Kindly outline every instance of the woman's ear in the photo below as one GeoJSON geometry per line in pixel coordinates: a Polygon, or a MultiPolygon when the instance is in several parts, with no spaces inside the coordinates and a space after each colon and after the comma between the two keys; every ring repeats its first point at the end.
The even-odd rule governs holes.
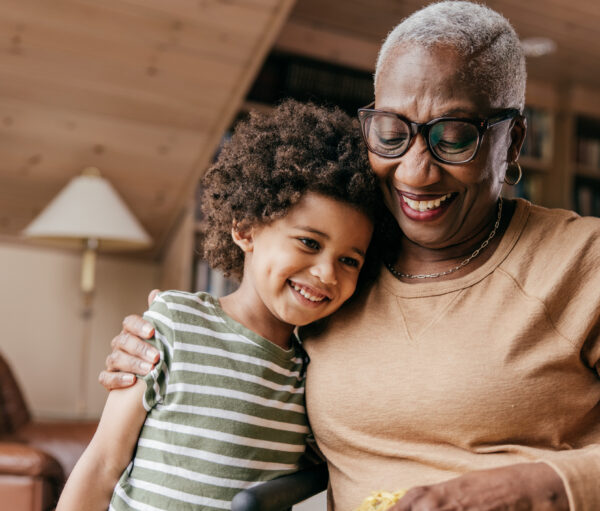
{"type": "Polygon", "coordinates": [[[234,243],[241,248],[243,252],[248,253],[253,251],[253,242],[254,230],[253,228],[234,221],[231,233],[234,243]]]}
{"type": "Polygon", "coordinates": [[[519,115],[514,120],[510,131],[511,143],[509,149],[507,162],[515,162],[518,158],[524,141],[527,128],[527,123],[526,119],[523,115],[519,115]]]}

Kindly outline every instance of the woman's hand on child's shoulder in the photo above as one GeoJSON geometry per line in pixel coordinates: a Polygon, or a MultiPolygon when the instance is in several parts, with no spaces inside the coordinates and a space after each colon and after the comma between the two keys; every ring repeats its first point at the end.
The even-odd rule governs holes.
{"type": "MultiPolygon", "coordinates": [[[[159,358],[159,352],[144,340],[154,336],[154,330],[151,324],[138,315],[129,315],[123,321],[123,328],[119,334],[112,339],[111,343],[112,351],[105,361],[106,367],[99,375],[99,382],[108,390],[129,387],[136,381],[135,374],[147,374],[159,358]]],[[[160,290],[152,290],[148,297],[149,306],[160,290]]]]}

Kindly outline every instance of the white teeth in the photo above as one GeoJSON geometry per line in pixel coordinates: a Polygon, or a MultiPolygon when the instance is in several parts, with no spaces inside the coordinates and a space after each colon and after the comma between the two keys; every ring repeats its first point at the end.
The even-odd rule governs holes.
{"type": "Polygon", "coordinates": [[[304,297],[313,302],[319,302],[323,301],[326,297],[318,297],[314,296],[309,293],[303,288],[299,287],[299,286],[292,282],[291,284],[294,289],[298,292],[304,297]]]}
{"type": "Polygon", "coordinates": [[[449,193],[439,198],[434,200],[424,201],[418,201],[407,198],[406,196],[402,196],[404,201],[410,208],[421,212],[437,208],[439,207],[441,203],[450,198],[452,194],[449,193]]]}

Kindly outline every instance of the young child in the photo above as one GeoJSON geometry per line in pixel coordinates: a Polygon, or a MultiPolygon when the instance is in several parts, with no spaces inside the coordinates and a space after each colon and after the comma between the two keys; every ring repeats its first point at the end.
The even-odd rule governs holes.
{"type": "Polygon", "coordinates": [[[153,342],[162,353],[159,364],[131,388],[110,392],[96,435],[72,472],[61,496],[57,511],[106,510],[229,509],[233,496],[243,488],[297,470],[309,430],[304,407],[304,372],[307,359],[293,332],[295,325],[305,325],[335,312],[354,292],[381,202],[356,123],[340,111],[287,100],[270,115],[253,114],[240,124],[203,180],[202,208],[205,215],[203,252],[210,265],[242,280],[237,291],[219,299],[204,293],[163,292],[144,316],[156,326],[153,342]]]}

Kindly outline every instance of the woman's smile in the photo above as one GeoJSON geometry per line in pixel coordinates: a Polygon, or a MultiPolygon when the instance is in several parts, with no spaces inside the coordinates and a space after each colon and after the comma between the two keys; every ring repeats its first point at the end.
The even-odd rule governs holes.
{"type": "Polygon", "coordinates": [[[419,221],[430,221],[438,218],[445,213],[457,194],[453,193],[448,193],[441,195],[437,194],[420,195],[410,194],[405,192],[397,191],[400,202],[401,209],[406,216],[412,220],[419,221]]]}

